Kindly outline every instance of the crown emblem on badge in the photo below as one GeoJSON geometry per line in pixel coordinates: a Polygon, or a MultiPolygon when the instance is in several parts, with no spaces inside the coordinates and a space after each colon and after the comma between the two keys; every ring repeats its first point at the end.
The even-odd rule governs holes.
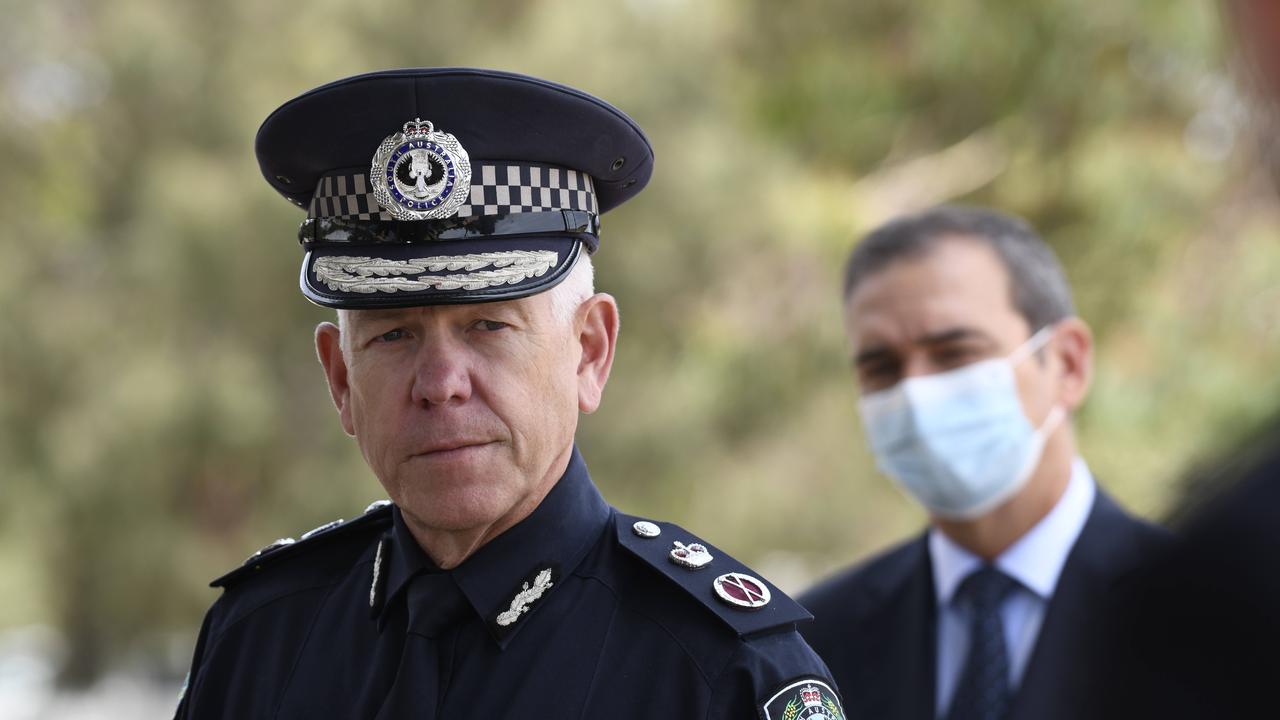
{"type": "Polygon", "coordinates": [[[471,193],[471,168],[468,154],[453,134],[435,130],[433,123],[418,118],[404,124],[401,131],[384,139],[373,156],[370,176],[375,199],[382,208],[398,220],[442,219],[453,216],[471,193]]]}
{"type": "Polygon", "coordinates": [[[766,720],[846,720],[845,714],[836,695],[827,684],[816,678],[800,679],[779,691],[763,705],[761,715],[766,720]]]}
{"type": "Polygon", "coordinates": [[[821,707],[823,698],[820,690],[816,686],[809,685],[800,690],[801,701],[805,707],[821,707]]]}
{"type": "Polygon", "coordinates": [[[714,559],[705,546],[699,543],[694,543],[687,545],[679,541],[675,541],[669,555],[671,561],[686,568],[695,569],[702,568],[714,559]]]}

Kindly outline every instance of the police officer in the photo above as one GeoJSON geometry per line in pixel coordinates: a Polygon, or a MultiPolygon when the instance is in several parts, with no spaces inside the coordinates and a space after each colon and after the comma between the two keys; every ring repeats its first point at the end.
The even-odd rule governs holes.
{"type": "Polygon", "coordinates": [[[840,702],[825,667],[794,630],[809,613],[722,551],[674,525],[625,516],[602,500],[573,441],[579,413],[595,411],[610,371],[620,321],[615,300],[593,291],[591,255],[598,247],[599,216],[639,193],[651,174],[654,156],[645,135],[627,116],[597,98],[550,82],[509,73],[466,69],[413,69],[350,77],[303,94],[271,113],[259,131],[255,149],[271,187],[309,212],[299,232],[304,254],[300,288],[311,302],[338,309],[338,322],[319,325],[315,343],[340,419],[391,498],[350,521],[338,521],[268,547],[213,584],[225,590],[204,619],[179,718],[681,717],[720,718],[843,717],[840,702]]]}

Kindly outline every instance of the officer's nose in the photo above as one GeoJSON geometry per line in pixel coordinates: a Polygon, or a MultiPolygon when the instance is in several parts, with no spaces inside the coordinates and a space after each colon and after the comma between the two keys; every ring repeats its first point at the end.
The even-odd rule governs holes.
{"type": "Polygon", "coordinates": [[[471,396],[471,370],[466,350],[455,343],[444,340],[439,342],[424,343],[420,349],[417,357],[412,395],[414,402],[429,405],[442,405],[465,402],[471,396]]]}

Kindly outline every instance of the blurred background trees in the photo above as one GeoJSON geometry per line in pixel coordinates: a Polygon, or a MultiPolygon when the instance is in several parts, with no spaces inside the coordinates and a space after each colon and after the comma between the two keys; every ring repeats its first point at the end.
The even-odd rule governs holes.
{"type": "Polygon", "coordinates": [[[306,303],[296,289],[299,212],[261,182],[251,146],[258,123],[281,102],[316,85],[360,71],[414,65],[468,65],[508,69],[554,79],[600,95],[635,117],[657,148],[657,169],[648,191],[605,218],[597,285],[620,298],[624,321],[619,355],[602,411],[583,420],[579,442],[607,498],[632,512],[673,520],[693,528],[792,590],[916,530],[924,518],[875,471],[861,440],[839,310],[839,266],[857,236],[891,215],[946,200],[990,204],[1028,217],[1061,254],[1100,349],[1096,387],[1078,421],[1084,453],[1104,486],[1140,512],[1158,518],[1176,504],[1186,469],[1249,435],[1280,401],[1280,225],[1267,176],[1249,165],[1257,141],[1214,7],[1200,3],[902,2],[667,0],[416,3],[400,0],[316,3],[1,1],[0,60],[0,591],[0,629],[48,624],[65,638],[61,682],[83,687],[109,668],[133,667],[179,683],[202,612],[216,596],[205,583],[272,539],[357,513],[382,491],[335,420],[311,346],[311,328],[329,313],[306,303]]]}

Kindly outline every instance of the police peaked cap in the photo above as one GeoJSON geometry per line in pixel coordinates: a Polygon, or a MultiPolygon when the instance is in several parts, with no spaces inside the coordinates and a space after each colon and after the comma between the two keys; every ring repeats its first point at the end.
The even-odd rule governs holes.
{"type": "Polygon", "coordinates": [[[378,308],[494,301],[523,297],[549,289],[565,277],[582,251],[594,252],[599,242],[599,215],[630,199],[644,187],[652,173],[654,154],[646,136],[628,116],[598,98],[556,83],[507,72],[459,68],[387,70],[351,77],[316,88],[282,105],[264,121],[256,137],[256,154],[265,179],[284,197],[309,211],[298,232],[305,253],[300,284],[304,295],[319,305],[341,308],[378,308]]]}

